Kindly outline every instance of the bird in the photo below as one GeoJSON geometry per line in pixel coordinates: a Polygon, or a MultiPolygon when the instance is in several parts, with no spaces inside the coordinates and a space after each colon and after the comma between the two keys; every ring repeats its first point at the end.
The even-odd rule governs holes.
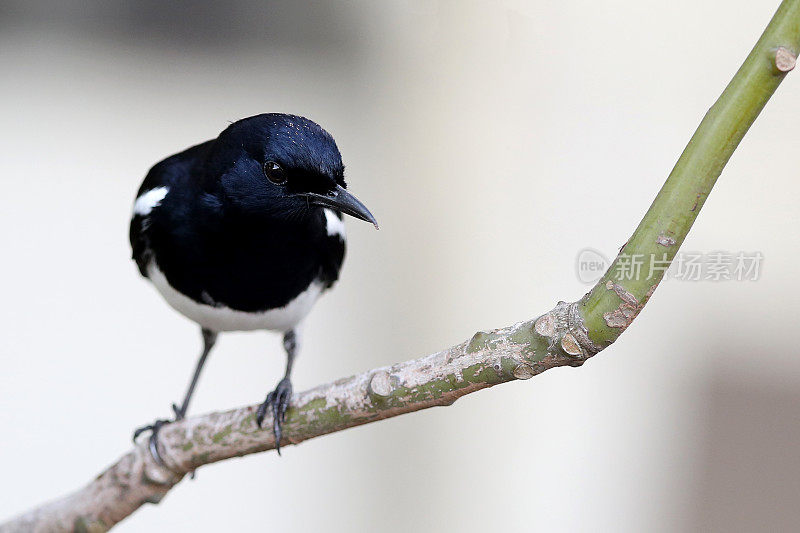
{"type": "Polygon", "coordinates": [[[158,162],[148,171],[136,195],[130,226],[131,253],[141,275],[150,281],[168,304],[200,327],[203,345],[181,405],[172,404],[174,420],[158,420],[134,431],[134,442],[141,433],[150,430],[150,449],[159,461],[157,436],[160,426],[185,418],[202,369],[221,332],[265,330],[281,332],[286,358],[285,374],[255,412],[259,428],[270,410],[276,447],[279,454],[284,422],[293,391],[291,373],[301,342],[301,324],[319,297],[337,282],[345,253],[344,214],[372,223],[377,230],[378,222],[366,206],[347,190],[341,154],[333,137],[318,124],[301,116],[279,113],[263,113],[230,123],[216,138],[191,147],[158,162]]]}

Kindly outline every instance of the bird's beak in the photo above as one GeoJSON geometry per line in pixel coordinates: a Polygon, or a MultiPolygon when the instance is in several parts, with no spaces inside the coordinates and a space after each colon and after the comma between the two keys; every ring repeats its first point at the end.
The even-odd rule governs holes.
{"type": "Polygon", "coordinates": [[[308,198],[312,204],[333,209],[371,223],[378,229],[378,223],[370,211],[353,195],[341,186],[337,185],[333,191],[327,194],[308,193],[304,193],[303,196],[308,198]]]}

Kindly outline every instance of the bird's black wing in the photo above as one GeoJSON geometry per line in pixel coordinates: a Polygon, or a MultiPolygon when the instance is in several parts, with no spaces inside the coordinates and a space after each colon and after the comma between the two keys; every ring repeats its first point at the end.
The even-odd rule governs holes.
{"type": "Polygon", "coordinates": [[[147,266],[152,257],[152,251],[150,245],[150,231],[153,214],[152,210],[145,212],[140,208],[140,204],[147,193],[168,186],[168,181],[165,173],[157,171],[158,164],[150,171],[139,189],[131,220],[129,234],[132,251],[132,258],[136,263],[142,276],[147,277],[147,266]]]}
{"type": "Polygon", "coordinates": [[[132,258],[137,264],[139,270],[142,276],[147,277],[147,273],[146,269],[152,255],[149,248],[149,241],[147,233],[147,228],[148,222],[147,217],[140,216],[134,214],[131,221],[129,233],[130,233],[130,240],[132,248],[132,258]]]}
{"type": "MultiPolygon", "coordinates": [[[[154,165],[148,172],[137,193],[137,202],[149,192],[165,187],[167,191],[171,188],[180,186],[179,182],[181,178],[187,174],[190,167],[207,151],[213,140],[189,148],[182,152],[173,155],[154,165]]],[[[142,276],[147,277],[147,267],[153,255],[151,244],[152,218],[157,215],[157,207],[145,212],[136,209],[137,204],[135,204],[130,226],[129,235],[132,251],[132,258],[136,262],[142,276]]]]}

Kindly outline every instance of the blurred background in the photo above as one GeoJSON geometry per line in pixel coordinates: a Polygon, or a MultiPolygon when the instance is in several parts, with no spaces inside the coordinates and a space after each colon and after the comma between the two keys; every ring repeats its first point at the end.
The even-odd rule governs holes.
{"type": "MultiPolygon", "coordinates": [[[[613,257],[638,223],[702,116],[728,82],[777,8],[778,0],[574,1],[343,1],[15,1],[0,1],[0,181],[1,304],[0,309],[0,521],[82,485],[128,449],[133,428],[170,414],[168,406],[182,395],[201,344],[196,327],[166,305],[129,260],[128,223],[135,192],[150,165],[170,154],[216,135],[232,120],[272,110],[312,117],[335,136],[344,157],[350,186],[378,217],[382,231],[348,220],[348,256],[339,287],[320,301],[306,323],[306,341],[293,375],[297,389],[444,349],[483,329],[505,326],[546,312],[559,300],[576,300],[589,288],[575,276],[575,257],[587,246],[613,257]]],[[[800,521],[800,351],[794,338],[800,307],[796,278],[800,78],[790,74],[733,157],[685,244],[686,250],[763,253],[760,278],[750,282],[665,282],[621,341],[580,368],[565,368],[465,397],[455,404],[360,427],[285,449],[204,467],[155,506],[145,506],[118,527],[118,532],[239,531],[580,531],[793,530],[800,521]]],[[[225,334],[211,357],[191,409],[194,414],[259,402],[283,372],[284,357],[277,334],[225,334]]]]}

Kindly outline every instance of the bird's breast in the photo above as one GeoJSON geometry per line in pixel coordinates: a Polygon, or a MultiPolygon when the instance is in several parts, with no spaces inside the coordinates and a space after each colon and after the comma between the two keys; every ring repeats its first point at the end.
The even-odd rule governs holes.
{"type": "Polygon", "coordinates": [[[288,331],[295,328],[309,312],[324,289],[324,284],[318,280],[312,280],[308,286],[283,306],[260,311],[245,311],[234,309],[220,302],[215,302],[211,296],[206,293],[201,296],[204,301],[198,301],[186,295],[171,285],[166,276],[152,260],[148,268],[148,277],[163,297],[172,307],[185,316],[203,327],[217,332],[228,331],[241,331],[264,330],[288,331]]]}
{"type": "Polygon", "coordinates": [[[336,281],[344,252],[344,229],[340,218],[334,213],[319,212],[313,223],[298,227],[287,224],[228,224],[206,229],[194,219],[192,224],[185,226],[174,224],[161,228],[155,227],[152,236],[152,258],[147,265],[148,277],[171,306],[202,326],[217,331],[268,329],[286,331],[293,328],[306,316],[321,293],[336,281]]]}

